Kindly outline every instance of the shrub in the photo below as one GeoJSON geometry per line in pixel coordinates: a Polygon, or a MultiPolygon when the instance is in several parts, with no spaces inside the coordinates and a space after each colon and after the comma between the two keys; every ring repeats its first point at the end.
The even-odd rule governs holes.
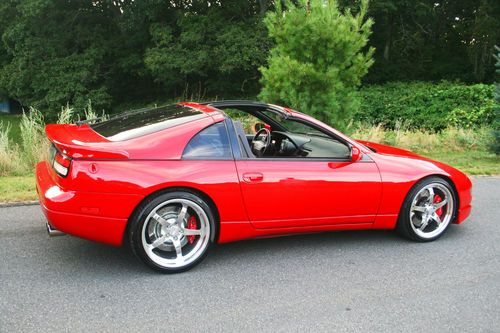
{"type": "Polygon", "coordinates": [[[406,83],[400,82],[393,82],[382,85],[375,85],[362,88],[359,92],[361,100],[361,107],[354,117],[355,120],[372,124],[382,124],[384,127],[394,129],[397,123],[403,121],[406,127],[413,129],[421,129],[429,131],[439,131],[451,126],[463,128],[470,128],[493,124],[494,114],[493,86],[484,84],[468,85],[443,81],[439,83],[415,82],[406,83]]]}

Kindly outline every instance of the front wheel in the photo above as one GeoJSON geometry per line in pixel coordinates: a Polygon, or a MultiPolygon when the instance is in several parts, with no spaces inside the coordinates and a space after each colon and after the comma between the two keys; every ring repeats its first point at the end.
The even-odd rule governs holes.
{"type": "Polygon", "coordinates": [[[412,240],[423,242],[433,241],[443,235],[451,223],[455,213],[456,205],[455,193],[448,182],[441,178],[435,177],[431,177],[423,180],[416,184],[409,192],[402,206],[398,220],[397,229],[402,235],[412,240]]]}
{"type": "Polygon", "coordinates": [[[165,273],[175,273],[185,271],[193,267],[203,260],[213,242],[214,228],[214,219],[210,208],[204,200],[190,192],[177,191],[160,194],[146,202],[141,206],[131,219],[129,231],[129,237],[133,251],[142,261],[152,268],[165,273]]]}

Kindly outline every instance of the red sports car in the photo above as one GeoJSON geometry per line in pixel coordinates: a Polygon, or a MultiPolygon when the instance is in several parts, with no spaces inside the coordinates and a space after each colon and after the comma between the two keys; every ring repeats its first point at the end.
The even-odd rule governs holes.
{"type": "Polygon", "coordinates": [[[131,111],[101,122],[46,126],[46,132],[51,144],[49,160],[39,163],[36,170],[37,188],[42,209],[48,219],[47,228],[50,234],[64,233],[117,246],[127,242],[141,260],[152,268],[168,273],[187,270],[200,262],[214,243],[222,243],[251,238],[335,230],[372,229],[396,229],[403,235],[415,241],[431,241],[440,237],[452,223],[460,224],[471,212],[471,182],[465,174],[449,166],[417,155],[408,151],[378,144],[354,140],[313,118],[297,111],[269,104],[246,101],[224,101],[203,104],[181,103],[158,108],[131,111]]]}

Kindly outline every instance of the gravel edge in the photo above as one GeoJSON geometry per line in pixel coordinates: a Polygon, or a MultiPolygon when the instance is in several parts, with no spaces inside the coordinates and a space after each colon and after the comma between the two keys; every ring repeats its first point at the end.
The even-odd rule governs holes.
{"type": "Polygon", "coordinates": [[[37,201],[25,201],[21,202],[0,202],[0,208],[7,207],[27,206],[39,205],[39,202],[37,201]]]}

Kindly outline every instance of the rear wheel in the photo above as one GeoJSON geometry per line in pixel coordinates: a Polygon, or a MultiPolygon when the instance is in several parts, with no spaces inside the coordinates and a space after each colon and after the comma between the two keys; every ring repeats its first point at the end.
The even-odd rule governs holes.
{"type": "Polygon", "coordinates": [[[141,206],[131,220],[131,225],[129,229],[129,237],[133,251],[139,258],[149,266],[164,273],[173,273],[185,271],[193,267],[203,260],[212,244],[215,226],[213,215],[209,206],[202,198],[189,192],[175,191],[160,194],[146,202],[141,206]]]}
{"type": "Polygon", "coordinates": [[[410,239],[423,242],[432,241],[442,236],[452,222],[456,207],[456,201],[455,194],[449,183],[441,178],[435,177],[431,177],[423,180],[416,184],[409,192],[404,202],[398,219],[397,230],[404,236],[410,239]]]}

